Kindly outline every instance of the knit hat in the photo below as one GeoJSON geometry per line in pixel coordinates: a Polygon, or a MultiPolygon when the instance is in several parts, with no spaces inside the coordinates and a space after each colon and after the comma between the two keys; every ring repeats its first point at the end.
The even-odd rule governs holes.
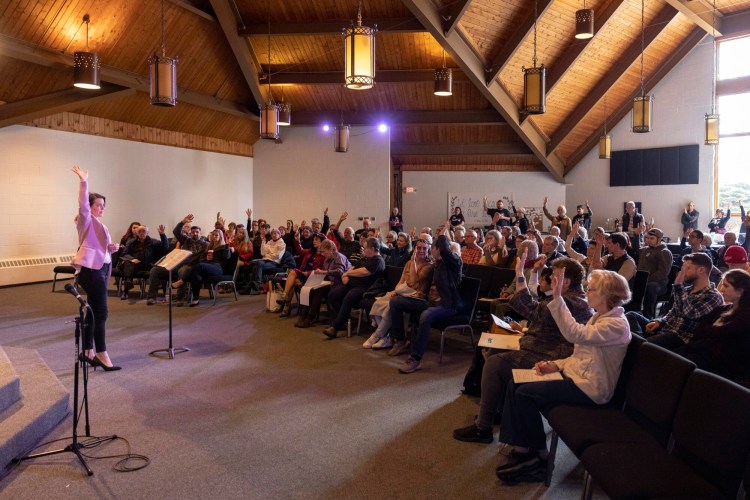
{"type": "Polygon", "coordinates": [[[658,241],[662,240],[664,234],[663,231],[657,228],[651,228],[647,233],[647,235],[657,237],[658,241]]]}
{"type": "Polygon", "coordinates": [[[746,250],[741,246],[737,245],[733,245],[728,247],[724,255],[724,259],[725,263],[730,264],[742,264],[748,262],[748,256],[746,250]]]}

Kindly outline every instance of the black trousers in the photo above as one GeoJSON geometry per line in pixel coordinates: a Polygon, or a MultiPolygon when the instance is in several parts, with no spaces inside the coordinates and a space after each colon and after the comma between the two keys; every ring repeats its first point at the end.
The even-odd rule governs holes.
{"type": "Polygon", "coordinates": [[[106,330],[106,322],[108,317],[107,290],[107,285],[109,274],[110,264],[108,263],[98,270],[82,267],[78,275],[78,282],[86,293],[90,308],[87,312],[86,323],[83,336],[83,348],[87,351],[96,347],[96,352],[103,352],[107,350],[105,338],[106,330]]]}

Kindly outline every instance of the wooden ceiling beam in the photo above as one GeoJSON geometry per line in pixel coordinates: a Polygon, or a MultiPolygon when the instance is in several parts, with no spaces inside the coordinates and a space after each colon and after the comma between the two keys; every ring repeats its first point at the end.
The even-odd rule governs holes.
{"type": "Polygon", "coordinates": [[[254,60],[254,56],[250,48],[247,40],[238,34],[238,27],[241,20],[238,20],[233,9],[229,4],[230,0],[210,0],[212,6],[222,29],[248,86],[257,104],[263,103],[265,100],[261,91],[258,76],[260,69],[254,60]]]}
{"type": "MultiPolygon", "coordinates": [[[[72,70],[73,66],[73,57],[56,51],[5,36],[0,34],[0,54],[16,59],[25,61],[47,67],[72,70]]],[[[177,96],[178,101],[237,116],[243,116],[258,121],[257,112],[253,113],[246,105],[216,98],[216,97],[191,91],[180,87],[177,96]]],[[[149,94],[149,75],[142,75],[121,70],[103,64],[99,75],[102,81],[134,89],[149,94]]]]}
{"type": "MultiPolygon", "coordinates": [[[[345,27],[348,27],[351,21],[347,20],[340,21],[329,21],[298,23],[284,23],[272,22],[270,27],[271,35],[301,36],[310,35],[340,35],[345,27]]],[[[392,32],[405,33],[426,32],[424,26],[415,18],[399,18],[373,19],[367,18],[364,22],[368,27],[377,24],[378,32],[392,32]]],[[[254,23],[238,30],[239,37],[268,36],[269,27],[267,23],[254,23]]]]}
{"type": "Polygon", "coordinates": [[[132,95],[138,92],[134,89],[112,84],[102,83],[101,88],[97,90],[80,89],[75,87],[45,95],[14,102],[0,106],[0,128],[30,121],[50,115],[80,108],[98,103],[105,100],[132,95]]]}
{"type": "Polygon", "coordinates": [[[212,22],[217,22],[216,18],[210,14],[196,7],[187,0],[168,0],[173,4],[192,13],[212,22]]]}
{"type": "MultiPolygon", "coordinates": [[[[485,84],[488,86],[492,84],[508,62],[512,57],[529,34],[534,32],[533,31],[535,21],[534,10],[520,23],[496,56],[486,72],[485,84]]],[[[544,13],[552,3],[552,0],[541,0],[537,8],[538,14],[536,19],[541,18],[544,13]]]]}
{"type": "MultiPolygon", "coordinates": [[[[418,125],[437,125],[441,124],[462,125],[506,125],[505,119],[494,109],[485,110],[447,111],[394,111],[372,112],[354,112],[344,111],[343,116],[344,123],[352,125],[373,125],[385,122],[393,126],[418,125]]],[[[335,111],[323,112],[292,112],[292,125],[318,126],[325,123],[332,124],[338,123],[341,119],[341,113],[335,111]]]]}
{"type": "MultiPolygon", "coordinates": [[[[546,79],[546,84],[547,94],[551,93],[555,86],[562,78],[578,59],[587,46],[594,38],[583,40],[575,39],[555,64],[549,68],[546,79]]],[[[612,0],[604,9],[599,12],[595,12],[594,20],[595,20],[594,30],[595,36],[598,34],[624,2],[624,0],[612,0]]]]}
{"type": "Polygon", "coordinates": [[[533,154],[525,144],[521,143],[475,144],[422,144],[400,143],[391,143],[390,148],[391,155],[400,156],[453,156],[494,155],[533,156],[533,154]]]}
{"type": "MultiPolygon", "coordinates": [[[[554,151],[580,121],[584,118],[627,71],[632,65],[638,61],[641,55],[641,38],[640,36],[630,44],[630,45],[600,80],[557,128],[551,137],[547,149],[548,154],[554,151]]],[[[644,46],[648,48],[666,26],[679,12],[670,5],[664,5],[650,24],[645,27],[644,40],[644,46]]]]}
{"type": "Polygon", "coordinates": [[[460,0],[451,4],[450,9],[446,15],[442,16],[443,22],[443,31],[446,36],[448,35],[457,27],[458,23],[470,6],[472,0],[466,0],[460,1],[460,0]]]}
{"type": "Polygon", "coordinates": [[[507,172],[531,172],[546,171],[541,165],[528,165],[524,164],[518,165],[512,164],[508,165],[498,164],[471,164],[468,158],[467,162],[460,165],[452,164],[428,164],[410,163],[410,158],[406,157],[397,159],[400,161],[399,168],[402,172],[411,171],[447,171],[451,172],[472,171],[507,172]]]}
{"type": "MultiPolygon", "coordinates": [[[[302,72],[282,72],[272,74],[272,85],[309,84],[343,84],[344,76],[342,71],[302,72]]],[[[435,68],[430,69],[406,70],[378,70],[376,73],[376,79],[377,83],[403,83],[426,82],[434,82],[435,76],[435,68]]],[[[453,68],[453,81],[468,81],[468,78],[457,68],[453,68]]],[[[267,74],[267,66],[262,66],[262,75],[267,74]]],[[[265,81],[265,75],[261,78],[265,81]]]]}
{"type": "Polygon", "coordinates": [[[696,25],[705,31],[708,35],[722,36],[723,32],[722,25],[722,15],[717,8],[716,17],[716,23],[713,22],[713,11],[710,4],[695,0],[666,0],[666,3],[670,5],[683,14],[696,25]]]}
{"type": "MultiPolygon", "coordinates": [[[[668,74],[701,42],[706,35],[705,31],[700,28],[694,28],[688,36],[671,54],[667,60],[663,61],[644,83],[646,93],[653,91],[657,84],[668,74]]],[[[588,137],[575,151],[568,159],[566,174],[576,166],[598,143],[601,133],[598,129],[588,137]]],[[[608,121],[613,124],[619,123],[622,120],[631,112],[633,99],[640,94],[640,89],[637,89],[630,94],[627,100],[610,114],[608,121]]]]}
{"type": "Polygon", "coordinates": [[[724,17],[722,21],[723,37],[728,38],[750,34],[750,11],[746,11],[730,15],[724,17]]]}
{"type": "Polygon", "coordinates": [[[519,123],[519,113],[517,105],[512,96],[500,85],[486,86],[484,63],[474,53],[469,43],[464,40],[456,29],[446,36],[442,28],[442,19],[438,11],[430,0],[402,0],[403,4],[417,17],[433,36],[457,63],[464,73],[480,92],[501,115],[527,145],[539,160],[558,182],[564,182],[564,164],[556,154],[546,155],[546,139],[529,121],[523,124],[519,123]]]}

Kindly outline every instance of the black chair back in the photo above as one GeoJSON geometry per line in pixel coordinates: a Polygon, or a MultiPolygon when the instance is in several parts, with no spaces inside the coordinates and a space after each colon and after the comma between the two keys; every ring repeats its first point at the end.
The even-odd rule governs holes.
{"type": "Polygon", "coordinates": [[[403,267],[390,266],[386,266],[385,274],[386,290],[389,291],[393,291],[400,280],[403,273],[403,267]]]}
{"type": "Polygon", "coordinates": [[[673,431],[674,443],[672,454],[679,457],[705,479],[721,490],[726,498],[736,498],[740,482],[745,474],[750,446],[750,391],[717,375],[697,369],[688,378],[675,418],[673,431]]]}
{"type": "Polygon", "coordinates": [[[232,252],[227,260],[224,264],[222,272],[222,279],[233,280],[236,278],[237,265],[239,258],[239,254],[236,252],[232,252]]]}
{"type": "Polygon", "coordinates": [[[478,292],[480,297],[488,297],[495,276],[494,267],[477,264],[469,264],[464,266],[464,276],[479,280],[479,285],[478,292]]]}
{"type": "Polygon", "coordinates": [[[515,277],[515,270],[507,268],[495,268],[495,276],[491,287],[489,296],[492,298],[497,298],[503,289],[514,281],[515,277]]]}
{"type": "Polygon", "coordinates": [[[477,301],[479,297],[479,293],[481,282],[477,279],[466,276],[461,280],[460,287],[460,293],[463,304],[462,308],[458,312],[457,317],[466,323],[470,323],[473,317],[477,301]]]}
{"type": "Polygon", "coordinates": [[[641,345],[637,353],[638,361],[634,366],[628,378],[626,401],[624,410],[626,414],[654,436],[665,447],[670,435],[675,414],[687,379],[696,367],[694,363],[657,345],[646,342],[641,345]]]}

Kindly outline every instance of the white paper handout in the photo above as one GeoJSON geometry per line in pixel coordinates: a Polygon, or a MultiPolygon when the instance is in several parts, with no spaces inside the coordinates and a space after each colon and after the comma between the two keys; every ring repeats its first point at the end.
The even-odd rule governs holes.
{"type": "Polygon", "coordinates": [[[520,350],[520,343],[521,335],[495,334],[488,332],[483,332],[478,343],[479,346],[497,349],[516,350],[520,350]]]}
{"type": "Polygon", "coordinates": [[[515,334],[522,334],[523,332],[516,330],[514,330],[510,324],[506,322],[502,319],[493,314],[491,314],[492,319],[495,325],[500,328],[507,331],[508,333],[515,334]]]}
{"type": "Polygon", "coordinates": [[[540,375],[538,375],[534,369],[512,369],[513,379],[516,384],[532,382],[537,382],[557,380],[563,380],[562,374],[560,372],[556,372],[540,375]]]}
{"type": "Polygon", "coordinates": [[[331,282],[325,281],[325,274],[321,274],[311,273],[307,279],[305,283],[300,292],[300,305],[305,306],[309,306],[310,294],[313,289],[319,288],[325,286],[329,286],[331,282]]]}

